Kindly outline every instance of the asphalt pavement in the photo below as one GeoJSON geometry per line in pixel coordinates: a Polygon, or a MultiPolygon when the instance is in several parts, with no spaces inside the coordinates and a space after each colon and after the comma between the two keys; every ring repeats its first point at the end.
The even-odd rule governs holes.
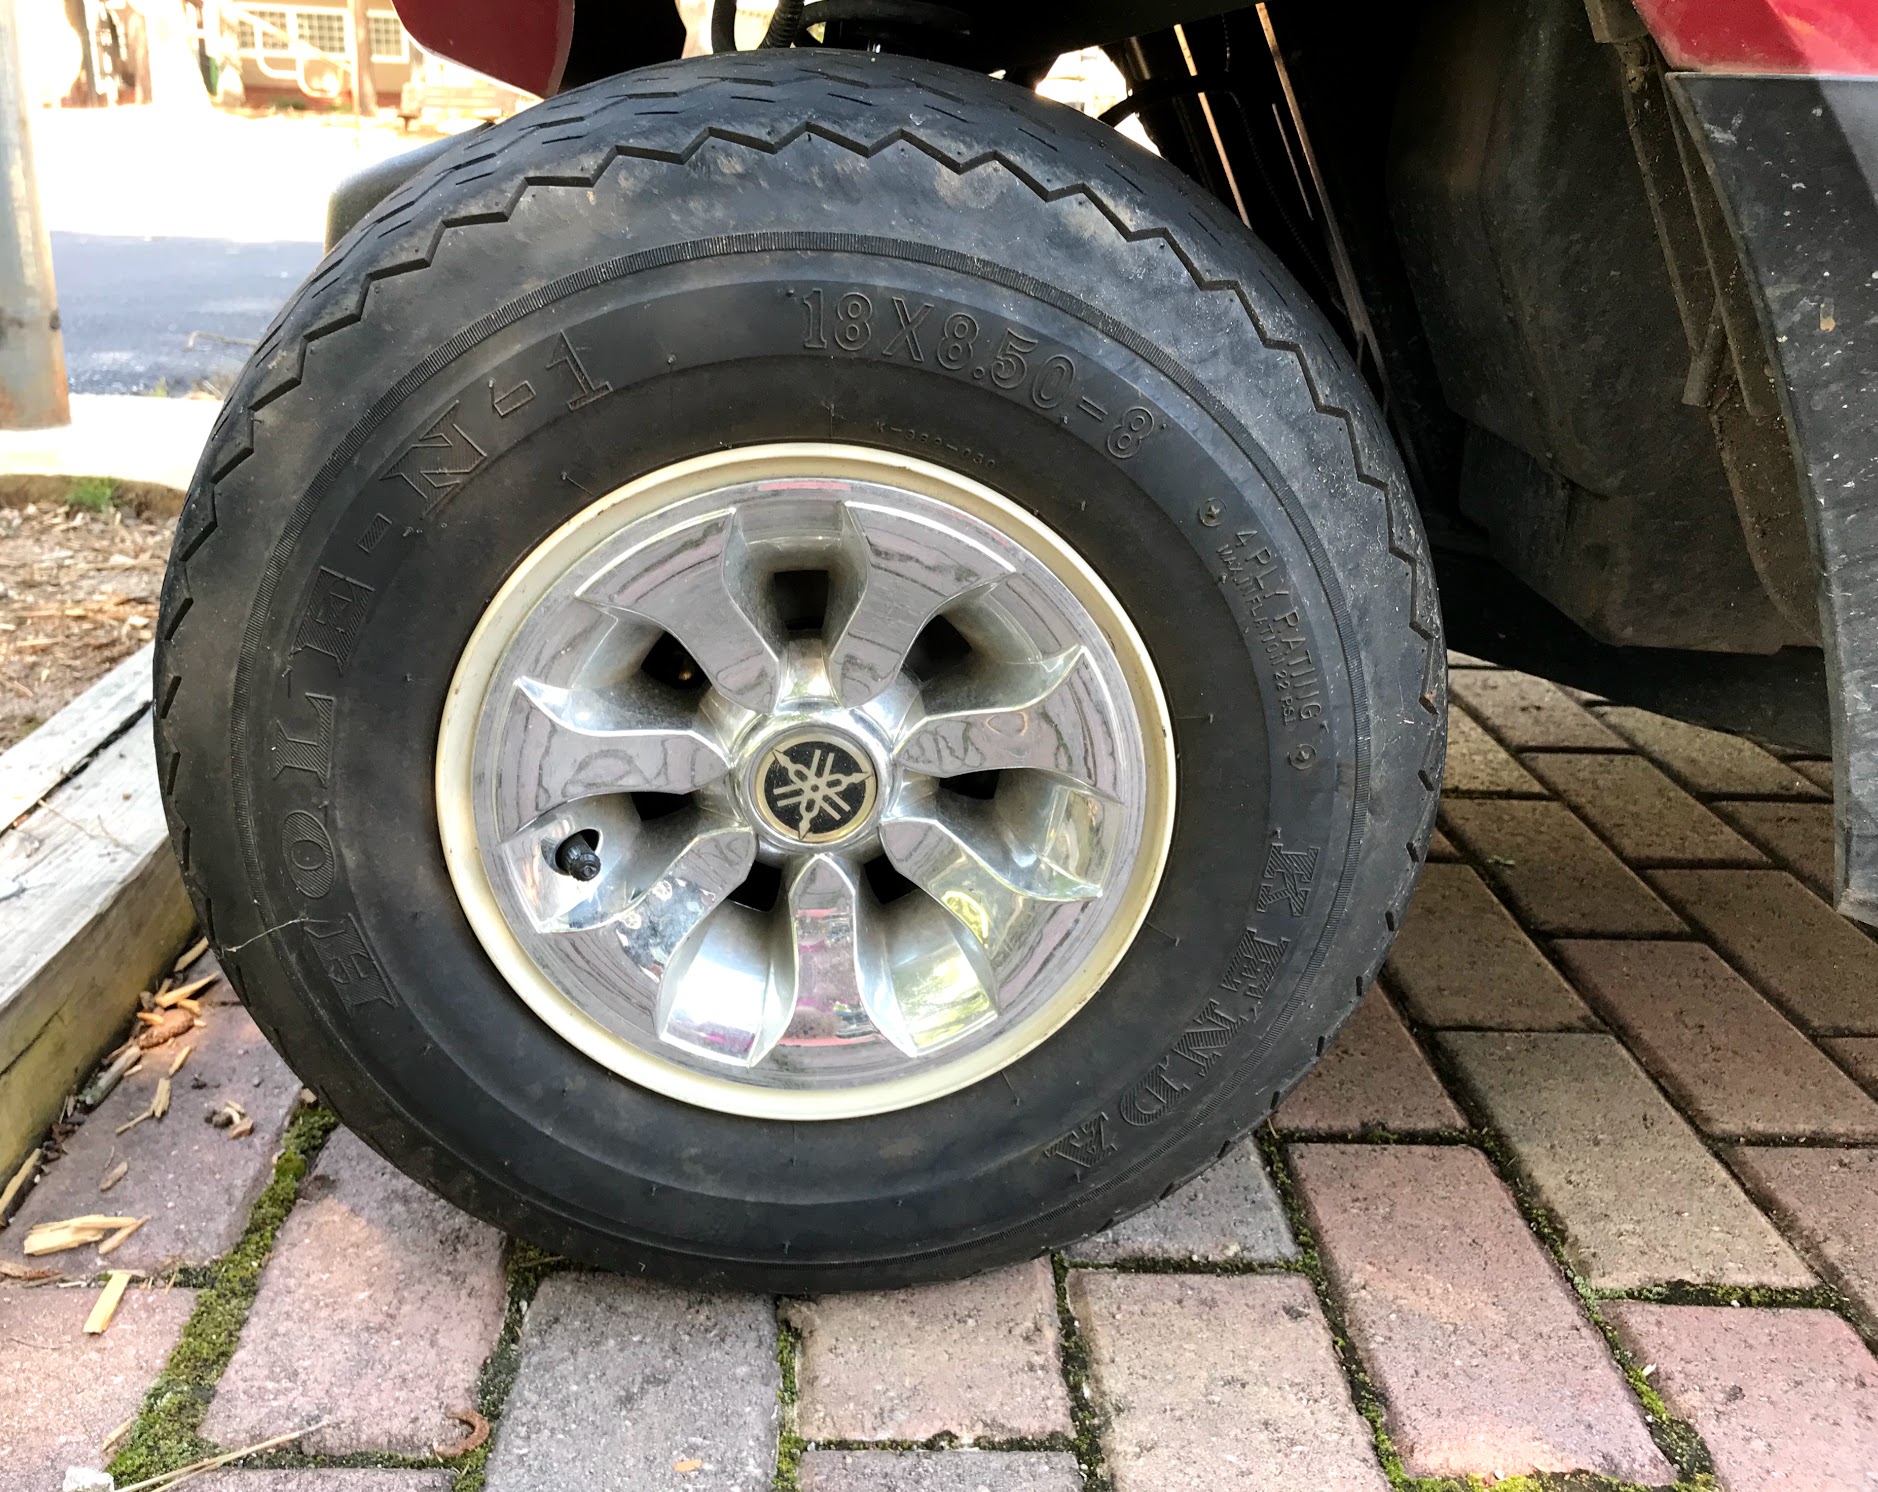
{"type": "Polygon", "coordinates": [[[321,244],[313,241],[247,242],[215,238],[118,236],[54,231],[52,245],[70,387],[75,393],[165,393],[176,397],[200,389],[223,393],[278,309],[322,257],[321,244]]]}

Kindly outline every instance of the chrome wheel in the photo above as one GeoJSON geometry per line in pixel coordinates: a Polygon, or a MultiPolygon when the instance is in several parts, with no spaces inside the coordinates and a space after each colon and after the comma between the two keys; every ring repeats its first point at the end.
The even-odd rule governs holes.
{"type": "Polygon", "coordinates": [[[436,756],[439,821],[451,877],[477,936],[522,1000],[589,1056],[646,1087],[730,1113],[801,1119],[848,1117],[919,1104],[992,1074],[1044,1040],[1092,996],[1140,929],[1165,862],[1173,812],[1171,737],[1159,686],[1142,643],[1108,589],[1059,538],[998,493],[938,466],[855,446],[791,444],[746,448],[682,463],[631,483],[584,510],[532,553],[489,606],[458,663],[436,756]]]}

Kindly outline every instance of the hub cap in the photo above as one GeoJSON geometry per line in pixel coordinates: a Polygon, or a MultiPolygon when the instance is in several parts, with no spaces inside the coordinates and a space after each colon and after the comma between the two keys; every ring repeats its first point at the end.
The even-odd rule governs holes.
{"type": "Polygon", "coordinates": [[[813,1120],[879,1112],[926,1101],[993,1074],[1042,1041],[1090,998],[1138,932],[1164,865],[1174,804],[1166,709],[1144,647],[1108,589],[1058,537],[996,492],[934,465],[857,447],[797,444],[748,448],[682,463],[630,484],[583,511],[532,553],[486,611],[460,661],[439,735],[438,820],[451,876],[475,932],[519,996],[594,1060],[657,1091],[730,1113],[813,1120]]]}

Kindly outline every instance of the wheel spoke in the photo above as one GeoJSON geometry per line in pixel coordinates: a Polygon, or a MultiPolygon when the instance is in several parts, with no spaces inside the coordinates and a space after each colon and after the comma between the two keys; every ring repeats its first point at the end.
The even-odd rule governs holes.
{"type": "Polygon", "coordinates": [[[858,503],[842,505],[842,560],[831,595],[828,623],[830,675],[841,703],[853,707],[870,701],[894,680],[918,635],[942,607],[1013,572],[1011,565],[987,548],[914,515],[858,503]]]}
{"type": "Polygon", "coordinates": [[[692,931],[747,877],[755,856],[755,835],[746,827],[712,815],[673,815],[647,826],[642,849],[633,856],[633,887],[628,901],[612,919],[629,960],[651,980],[662,980],[673,956],[692,931]]]}
{"type": "Polygon", "coordinates": [[[738,904],[722,905],[671,963],[660,990],[656,1030],[663,1041],[715,1061],[744,1069],[756,1065],[770,1052],[788,1024],[790,1004],[772,974],[769,931],[764,916],[738,904]]]}
{"type": "Polygon", "coordinates": [[[602,793],[642,791],[687,794],[723,776],[730,768],[729,758],[696,716],[675,702],[650,697],[632,701],[595,691],[564,689],[526,678],[517,681],[515,706],[507,728],[515,745],[510,762],[516,780],[501,787],[503,798],[521,818],[531,819],[560,805],[602,793]]]}
{"type": "Polygon", "coordinates": [[[785,895],[789,947],[778,960],[780,978],[791,992],[793,1015],[788,1028],[789,1040],[806,1044],[857,1038],[879,1024],[875,1011],[892,1003],[887,968],[871,900],[854,866],[829,854],[816,854],[798,862],[788,879],[785,895]]]}
{"type": "Polygon", "coordinates": [[[763,608],[764,587],[750,569],[745,543],[733,512],[724,511],[659,536],[627,552],[582,589],[582,598],[596,605],[626,611],[657,623],[680,641],[721,693],[751,710],[768,711],[775,707],[782,671],[779,643],[783,629],[763,608]]]}
{"type": "Polygon", "coordinates": [[[924,693],[924,712],[910,723],[895,754],[901,768],[942,778],[986,770],[1041,769],[1097,790],[1117,777],[1117,744],[1099,677],[1083,649],[1078,647],[1036,662],[991,665],[963,670],[936,681],[924,693]]]}
{"type": "Polygon", "coordinates": [[[996,983],[986,952],[975,936],[933,902],[918,896],[906,896],[881,910],[889,930],[890,968],[889,999],[869,1004],[869,1013],[881,1033],[907,1056],[924,1056],[997,1020],[996,983]]]}
{"type": "MultiPolygon", "coordinates": [[[[1013,841],[993,803],[941,802],[937,793],[904,793],[881,822],[882,845],[894,866],[947,910],[985,946],[995,967],[1004,948],[1025,922],[1035,903],[1078,903],[1100,896],[1101,883],[1066,870],[1032,841],[1013,841]]],[[[1069,789],[1055,788],[1055,795],[1072,796],[1069,789]]]]}
{"type": "Polygon", "coordinates": [[[583,933],[612,926],[632,964],[650,985],[658,984],[678,947],[748,874],[757,848],[752,830],[721,815],[692,811],[643,823],[623,795],[606,795],[550,813],[502,843],[497,854],[538,933],[583,933]],[[556,850],[571,835],[584,832],[594,835],[602,869],[592,881],[581,881],[556,869],[556,850]]]}

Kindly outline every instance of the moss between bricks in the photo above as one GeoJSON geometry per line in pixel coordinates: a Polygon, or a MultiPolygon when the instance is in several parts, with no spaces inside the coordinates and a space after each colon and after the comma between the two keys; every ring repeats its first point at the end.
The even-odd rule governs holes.
{"type": "Polygon", "coordinates": [[[1074,1434],[1072,1448],[1082,1472],[1084,1492],[1110,1492],[1113,1482],[1102,1456],[1100,1433],[1103,1427],[1103,1415],[1095,1399],[1089,1350],[1070,1305],[1068,1290],[1069,1266],[1061,1254],[1051,1256],[1059,1321],[1060,1361],[1069,1396],[1074,1434]]]}
{"type": "Polygon", "coordinates": [[[148,1392],[135,1425],[109,1468],[120,1485],[154,1476],[217,1452],[200,1434],[200,1426],[216,1384],[232,1356],[280,1227],[297,1198],[301,1183],[338,1121],[330,1111],[317,1107],[302,1111],[290,1124],[270,1182],[255,1203],[241,1240],[224,1259],[198,1273],[203,1278],[178,1277],[178,1283],[200,1285],[198,1301],[166,1366],[148,1392]]]}
{"type": "Polygon", "coordinates": [[[805,1445],[798,1432],[797,1408],[799,1401],[798,1361],[801,1348],[801,1332],[787,1319],[787,1300],[779,1299],[775,1302],[777,1330],[776,1356],[779,1370],[778,1405],[779,1418],[777,1454],[772,1484],[774,1492],[797,1492],[800,1463],[805,1445]]]}
{"type": "Polygon", "coordinates": [[[565,1266],[565,1260],[519,1241],[512,1244],[508,1267],[508,1289],[504,1323],[496,1343],[479,1376],[476,1393],[476,1407],[492,1428],[489,1436],[481,1446],[453,1464],[458,1469],[452,1492],[482,1492],[495,1432],[520,1369],[522,1332],[528,1311],[543,1280],[565,1266]]]}

